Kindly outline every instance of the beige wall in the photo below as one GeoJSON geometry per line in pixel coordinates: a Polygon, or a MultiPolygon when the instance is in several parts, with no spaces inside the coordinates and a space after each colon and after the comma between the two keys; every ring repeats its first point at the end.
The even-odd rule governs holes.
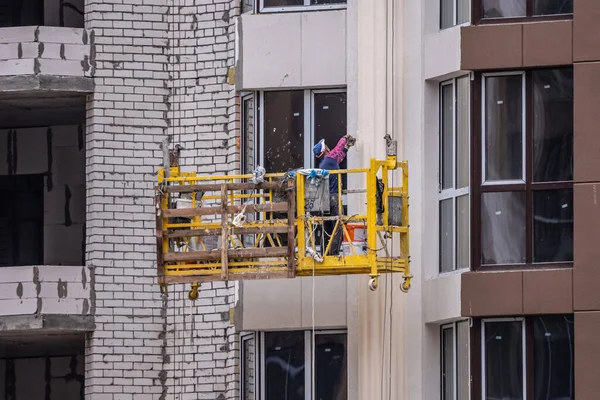
{"type": "Polygon", "coordinates": [[[313,327],[313,292],[314,294],[314,324],[318,329],[333,328],[347,328],[347,277],[343,276],[337,277],[315,277],[313,291],[313,277],[308,277],[285,280],[247,281],[241,282],[241,324],[238,328],[246,331],[263,330],[309,329],[313,327]]]}
{"type": "Polygon", "coordinates": [[[260,14],[247,14],[240,17],[237,25],[239,45],[237,51],[238,59],[236,71],[237,90],[248,90],[307,87],[342,86],[346,84],[346,10],[260,14]]]}

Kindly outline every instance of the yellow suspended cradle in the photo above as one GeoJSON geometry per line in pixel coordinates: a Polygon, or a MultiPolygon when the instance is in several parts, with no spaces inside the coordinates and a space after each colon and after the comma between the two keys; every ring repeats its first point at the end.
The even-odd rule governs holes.
{"type": "Polygon", "coordinates": [[[385,160],[370,159],[369,168],[329,171],[329,176],[316,176],[297,172],[293,174],[278,173],[258,175],[200,175],[194,172],[182,172],[179,166],[172,167],[165,156],[167,168],[159,169],[156,190],[157,273],[159,282],[164,290],[169,283],[192,283],[191,298],[197,295],[199,283],[213,281],[292,278],[299,276],[323,276],[357,274],[370,275],[369,286],[373,291],[377,288],[379,275],[383,273],[402,273],[401,290],[409,291],[411,281],[409,248],[408,165],[406,161],[398,162],[395,153],[396,145],[387,136],[388,154],[385,160]],[[329,187],[328,178],[332,175],[338,175],[337,202],[339,215],[329,216],[329,187]],[[339,254],[331,254],[332,238],[340,232],[343,239],[342,249],[339,254]],[[349,205],[364,206],[366,213],[351,214],[346,212],[344,202],[349,205]],[[392,174],[396,169],[401,177],[401,187],[391,187],[392,174]],[[358,189],[345,189],[342,180],[363,186],[358,189]],[[326,224],[330,225],[329,232],[323,228],[326,224]],[[398,255],[389,250],[400,250],[398,255]]]}

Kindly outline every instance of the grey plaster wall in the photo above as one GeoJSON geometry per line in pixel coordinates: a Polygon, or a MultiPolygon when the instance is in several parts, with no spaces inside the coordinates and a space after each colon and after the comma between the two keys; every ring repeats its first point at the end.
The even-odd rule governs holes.
{"type": "Polygon", "coordinates": [[[95,300],[95,293],[93,289],[93,279],[92,271],[85,267],[67,266],[41,266],[39,267],[8,267],[0,268],[0,316],[17,315],[49,314],[68,315],[93,315],[95,300]]]}

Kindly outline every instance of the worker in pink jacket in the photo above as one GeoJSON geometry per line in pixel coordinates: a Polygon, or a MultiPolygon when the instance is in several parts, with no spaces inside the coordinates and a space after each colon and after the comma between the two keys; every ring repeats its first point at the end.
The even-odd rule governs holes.
{"type": "MultiPolygon", "coordinates": [[[[313,148],[313,153],[318,159],[322,159],[319,165],[320,169],[331,171],[340,169],[340,164],[344,159],[348,151],[355,143],[355,138],[350,135],[344,135],[332,150],[326,145],[324,139],[320,140],[313,148]]],[[[330,207],[329,216],[335,216],[339,215],[338,204],[338,180],[339,178],[337,174],[330,174],[329,179],[330,207]]],[[[332,239],[333,241],[328,255],[339,255],[342,239],[342,229],[340,225],[332,239]]],[[[325,231],[330,238],[335,226],[335,221],[326,221],[325,226],[325,231]]],[[[329,238],[325,243],[325,247],[329,241],[329,238]]]]}

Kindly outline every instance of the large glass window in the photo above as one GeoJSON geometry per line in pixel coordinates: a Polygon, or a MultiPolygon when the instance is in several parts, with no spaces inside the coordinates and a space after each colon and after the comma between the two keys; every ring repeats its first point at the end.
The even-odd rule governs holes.
{"type": "Polygon", "coordinates": [[[533,317],[533,363],[534,367],[533,376],[534,400],[558,399],[565,400],[574,399],[574,324],[573,317],[569,315],[550,315],[533,317]]]}
{"type": "Polygon", "coordinates": [[[348,396],[347,385],[347,335],[345,331],[319,331],[314,333],[310,331],[278,331],[259,334],[243,334],[241,340],[242,400],[301,400],[324,399],[347,400],[348,396]],[[255,337],[261,337],[261,351],[257,346],[255,337]]]}
{"type": "Polygon", "coordinates": [[[470,246],[469,231],[470,212],[469,201],[469,117],[469,101],[470,81],[468,77],[462,77],[442,84],[440,90],[440,159],[439,230],[440,234],[439,241],[439,268],[441,273],[470,267],[469,251],[470,246]]]}
{"type": "Polygon", "coordinates": [[[513,320],[494,320],[484,321],[482,342],[484,347],[483,354],[484,373],[483,398],[487,400],[503,399],[510,400],[524,400],[525,391],[524,366],[525,356],[524,352],[525,346],[525,330],[523,318],[513,320]]]}
{"type": "MultiPolygon", "coordinates": [[[[251,106],[244,102],[243,113],[242,133],[245,138],[244,149],[247,158],[255,154],[253,169],[257,164],[263,166],[268,173],[277,172],[285,172],[292,169],[313,167],[316,163],[312,153],[312,146],[322,138],[331,149],[347,132],[347,118],[346,91],[338,89],[325,90],[266,91],[260,93],[261,102],[257,112],[251,111],[251,106]],[[255,139],[249,139],[253,134],[255,139]],[[255,114],[261,118],[254,118],[255,114]]],[[[341,163],[341,168],[346,168],[346,159],[341,163]]]]}
{"type": "Polygon", "coordinates": [[[573,0],[477,0],[481,1],[482,13],[482,18],[487,19],[511,18],[536,17],[554,15],[573,14],[573,0]]]}
{"type": "Polygon", "coordinates": [[[469,21],[470,17],[470,0],[440,0],[440,29],[444,29],[463,24],[469,21]]]}
{"type": "Polygon", "coordinates": [[[487,400],[505,399],[510,400],[524,400],[529,398],[528,393],[533,393],[532,399],[539,400],[557,399],[564,400],[574,400],[574,327],[572,315],[545,315],[541,316],[519,318],[484,319],[482,325],[482,399],[487,400]]]}
{"type": "Polygon", "coordinates": [[[572,67],[530,71],[523,73],[484,74],[482,79],[483,107],[481,143],[480,148],[481,172],[477,186],[481,193],[474,198],[481,213],[479,257],[474,261],[483,265],[496,265],[573,262],[573,254],[573,72],[572,67]]]}
{"type": "Polygon", "coordinates": [[[461,321],[454,323],[442,326],[441,331],[441,384],[442,400],[468,400],[470,392],[469,351],[469,325],[468,321],[461,321]]]}
{"type": "Polygon", "coordinates": [[[292,331],[290,332],[266,332],[264,335],[264,366],[266,382],[264,387],[265,395],[265,400],[279,400],[283,399],[296,400],[304,400],[306,388],[305,385],[305,371],[306,367],[305,352],[305,333],[302,331],[292,331]]]}

